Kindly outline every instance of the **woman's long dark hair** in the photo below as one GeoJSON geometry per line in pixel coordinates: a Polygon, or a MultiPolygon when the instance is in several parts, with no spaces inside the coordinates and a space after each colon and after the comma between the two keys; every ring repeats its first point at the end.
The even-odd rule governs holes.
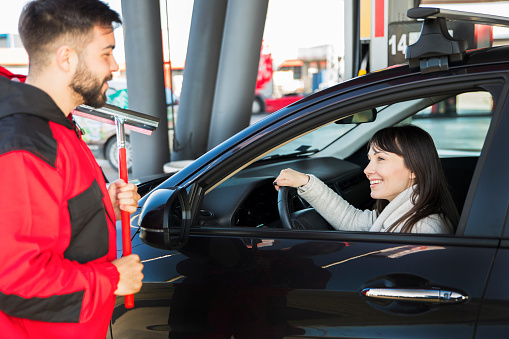
{"type": "MultiPolygon", "coordinates": [[[[413,125],[404,125],[381,129],[375,133],[368,144],[368,149],[380,150],[396,154],[403,157],[404,165],[415,174],[414,187],[411,199],[414,206],[387,230],[390,232],[395,230],[400,224],[404,223],[401,233],[411,233],[413,228],[418,221],[432,214],[439,214],[456,228],[459,221],[459,215],[453,200],[432,138],[425,130],[413,125]]],[[[375,202],[374,209],[380,214],[387,205],[389,201],[380,199],[375,202]]]]}

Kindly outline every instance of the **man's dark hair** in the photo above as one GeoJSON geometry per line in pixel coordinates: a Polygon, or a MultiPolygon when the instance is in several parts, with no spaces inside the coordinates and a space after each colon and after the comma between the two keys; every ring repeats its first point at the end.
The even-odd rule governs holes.
{"type": "Polygon", "coordinates": [[[70,38],[68,44],[75,44],[75,49],[80,47],[91,39],[91,33],[95,26],[106,27],[111,27],[116,23],[121,25],[121,20],[118,13],[110,9],[108,5],[99,0],[33,0],[26,5],[21,14],[18,26],[19,33],[24,46],[30,58],[31,69],[36,63],[39,66],[44,66],[48,60],[47,56],[51,52],[52,44],[64,37],[70,38]]]}

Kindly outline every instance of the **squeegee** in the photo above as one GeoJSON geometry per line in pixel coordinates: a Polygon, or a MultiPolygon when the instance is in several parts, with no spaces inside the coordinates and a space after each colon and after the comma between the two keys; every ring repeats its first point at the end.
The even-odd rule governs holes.
{"type": "MultiPolygon", "coordinates": [[[[106,104],[103,108],[95,108],[84,105],[78,106],[73,112],[74,115],[114,125],[116,126],[116,130],[117,144],[119,156],[119,177],[127,183],[128,181],[128,175],[126,157],[125,138],[125,129],[149,135],[158,127],[159,119],[152,116],[106,104]]],[[[130,223],[130,216],[129,212],[121,210],[122,237],[123,257],[132,254],[130,223]]],[[[134,304],[134,295],[125,295],[125,308],[133,308],[134,304]]]]}

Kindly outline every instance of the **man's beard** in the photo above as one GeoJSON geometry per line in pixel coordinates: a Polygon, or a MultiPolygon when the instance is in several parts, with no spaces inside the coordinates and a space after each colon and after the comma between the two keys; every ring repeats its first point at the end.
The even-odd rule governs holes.
{"type": "Polygon", "coordinates": [[[70,85],[74,92],[80,96],[84,104],[97,108],[104,106],[106,103],[106,94],[102,92],[102,88],[104,84],[108,81],[112,79],[112,75],[106,76],[101,83],[88,68],[83,61],[82,63],[81,61],[70,85]]]}

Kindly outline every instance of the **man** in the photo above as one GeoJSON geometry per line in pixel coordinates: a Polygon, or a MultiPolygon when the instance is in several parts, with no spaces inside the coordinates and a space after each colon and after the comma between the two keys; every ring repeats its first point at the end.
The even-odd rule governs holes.
{"type": "Polygon", "coordinates": [[[106,188],[102,172],[69,115],[72,109],[82,103],[97,107],[104,105],[108,81],[119,68],[111,53],[115,45],[112,24],[121,23],[119,15],[99,0],[34,0],[25,6],[19,21],[20,36],[29,55],[29,72],[25,84],[0,77],[0,185],[3,190],[0,200],[2,215],[0,226],[0,338],[105,338],[116,295],[121,296],[138,292],[141,287],[143,265],[135,254],[116,260],[116,243],[115,220],[120,220],[120,210],[135,212],[139,196],[135,185],[118,180],[106,188]]]}

